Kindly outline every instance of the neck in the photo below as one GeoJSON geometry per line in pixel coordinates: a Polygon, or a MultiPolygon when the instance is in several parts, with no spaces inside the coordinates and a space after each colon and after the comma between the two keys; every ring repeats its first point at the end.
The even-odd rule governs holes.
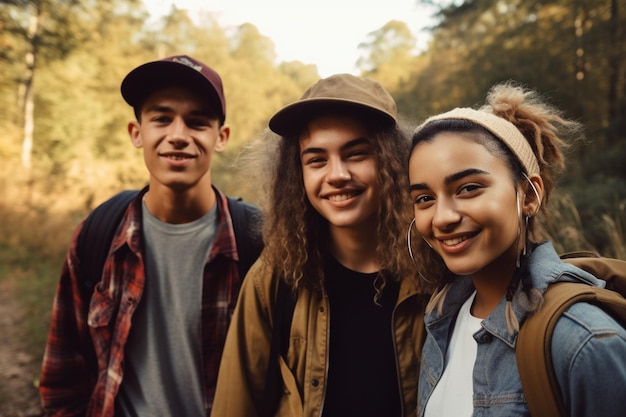
{"type": "Polygon", "coordinates": [[[479,318],[486,318],[496,307],[505,295],[513,277],[515,270],[515,258],[511,259],[510,254],[506,253],[485,268],[472,275],[472,280],[477,291],[472,307],[472,315],[479,318]]]}
{"type": "Polygon", "coordinates": [[[150,213],[161,221],[172,224],[182,224],[191,222],[200,218],[210,211],[216,203],[216,195],[212,188],[199,190],[199,188],[179,190],[157,185],[155,188],[151,183],[149,191],[145,195],[145,203],[150,213]]]}
{"type": "Polygon", "coordinates": [[[350,228],[331,228],[329,245],[331,254],[343,265],[348,268],[363,273],[371,273],[379,271],[380,265],[377,259],[376,252],[378,240],[374,227],[363,230],[357,230],[350,228]]]}

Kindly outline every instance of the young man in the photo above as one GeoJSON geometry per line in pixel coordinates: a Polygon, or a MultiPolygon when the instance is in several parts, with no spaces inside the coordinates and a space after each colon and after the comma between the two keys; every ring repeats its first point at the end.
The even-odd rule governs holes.
{"type": "Polygon", "coordinates": [[[122,96],[134,110],[136,119],[127,126],[134,147],[142,149],[150,181],[128,206],[113,238],[102,275],[94,290],[85,294],[80,281],[82,266],[78,257],[78,239],[84,221],[76,230],[64,264],[55,300],[49,337],[43,362],[40,389],[43,406],[50,416],[206,416],[210,414],[225,336],[243,277],[239,277],[238,262],[243,239],[254,239],[253,232],[245,230],[235,238],[228,198],[211,183],[211,164],[214,153],[221,152],[228,142],[230,130],[225,124],[226,106],[221,79],[217,73],[202,62],[187,56],[174,56],[138,66],[126,76],[121,85],[122,96]]]}
{"type": "Polygon", "coordinates": [[[414,266],[407,253],[405,235],[411,216],[411,204],[405,197],[407,188],[406,169],[409,141],[398,125],[394,99],[376,81],[340,74],[321,80],[306,91],[300,100],[283,108],[270,120],[269,128],[281,136],[272,135],[260,146],[269,147],[263,172],[267,172],[269,183],[265,215],[265,252],[250,272],[243,286],[228,334],[219,376],[213,415],[220,417],[252,417],[263,416],[308,417],[363,416],[394,417],[415,415],[420,352],[425,333],[423,319],[426,297],[421,294],[414,266]],[[277,339],[287,344],[280,356],[271,355],[277,339]],[[282,285],[281,280],[288,286],[287,297],[280,299],[282,285]],[[291,301],[295,304],[291,313],[284,306],[291,301]]]}

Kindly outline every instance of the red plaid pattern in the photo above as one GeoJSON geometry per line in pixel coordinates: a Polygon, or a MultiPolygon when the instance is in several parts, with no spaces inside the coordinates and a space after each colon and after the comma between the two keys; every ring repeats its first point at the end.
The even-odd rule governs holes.
{"type": "MultiPolygon", "coordinates": [[[[115,399],[123,377],[124,348],[128,337],[133,314],[141,297],[145,282],[141,223],[141,201],[146,187],[132,203],[125,215],[120,229],[113,239],[111,251],[104,268],[103,275],[90,300],[84,299],[77,277],[80,266],[76,253],[76,242],[82,223],[76,229],[64,262],[53,306],[51,323],[42,368],[40,391],[42,403],[49,416],[113,416],[115,399]]],[[[221,356],[228,326],[235,306],[241,282],[238,275],[236,243],[226,197],[215,188],[218,207],[216,237],[204,269],[203,285],[201,338],[202,345],[206,415],[210,414],[221,356]]]]}

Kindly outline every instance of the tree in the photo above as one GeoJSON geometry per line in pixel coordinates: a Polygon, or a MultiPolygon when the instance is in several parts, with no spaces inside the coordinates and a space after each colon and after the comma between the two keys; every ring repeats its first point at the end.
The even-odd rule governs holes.
{"type": "MultiPolygon", "coordinates": [[[[530,2],[521,0],[468,0],[461,2],[449,2],[441,6],[429,49],[415,61],[409,83],[396,95],[399,108],[415,110],[420,118],[458,106],[474,106],[482,103],[489,87],[496,83],[512,79],[539,91],[568,116],[577,119],[585,125],[588,139],[587,143],[577,143],[568,155],[569,168],[561,189],[571,193],[578,208],[588,237],[602,229],[600,213],[621,213],[623,223],[623,205],[626,198],[625,172],[622,167],[626,152],[626,133],[622,126],[626,120],[626,44],[625,33],[626,21],[618,0],[538,0],[530,2]]],[[[606,244],[598,234],[589,239],[601,250],[606,244]]]]}
{"type": "Polygon", "coordinates": [[[396,90],[410,76],[409,69],[415,54],[416,40],[404,21],[392,20],[379,29],[368,34],[368,40],[359,44],[358,48],[362,51],[362,55],[357,62],[357,66],[364,76],[376,79],[383,83],[388,90],[396,90]]]}
{"type": "Polygon", "coordinates": [[[31,159],[33,148],[35,100],[34,82],[36,73],[39,66],[52,62],[63,59],[89,36],[89,6],[93,3],[86,0],[25,0],[19,1],[3,2],[2,8],[9,13],[2,13],[10,19],[8,25],[15,36],[14,50],[16,55],[22,54],[23,68],[18,86],[17,106],[21,109],[23,128],[22,153],[22,164],[28,171],[31,167],[31,159]]]}

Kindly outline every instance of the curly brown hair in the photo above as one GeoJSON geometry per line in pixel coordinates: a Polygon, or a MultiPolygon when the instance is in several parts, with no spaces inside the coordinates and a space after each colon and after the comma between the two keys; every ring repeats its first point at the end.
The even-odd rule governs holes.
{"type": "MultiPolygon", "coordinates": [[[[266,265],[276,273],[281,274],[296,292],[300,286],[315,290],[322,290],[324,278],[323,267],[328,235],[328,221],[319,214],[310,203],[305,193],[300,155],[300,141],[305,127],[301,131],[285,136],[279,136],[267,130],[256,143],[256,151],[261,150],[263,163],[262,172],[269,172],[261,204],[265,217],[263,231],[265,246],[263,255],[266,265]]],[[[377,233],[378,239],[376,253],[381,269],[377,283],[378,294],[386,284],[386,277],[390,276],[397,280],[405,278],[416,278],[416,270],[407,253],[405,236],[406,230],[412,216],[412,206],[405,196],[408,188],[407,160],[410,142],[407,130],[397,125],[382,124],[352,113],[345,113],[365,125],[370,135],[378,168],[378,180],[381,186],[379,207],[377,213],[377,233]]]]}

